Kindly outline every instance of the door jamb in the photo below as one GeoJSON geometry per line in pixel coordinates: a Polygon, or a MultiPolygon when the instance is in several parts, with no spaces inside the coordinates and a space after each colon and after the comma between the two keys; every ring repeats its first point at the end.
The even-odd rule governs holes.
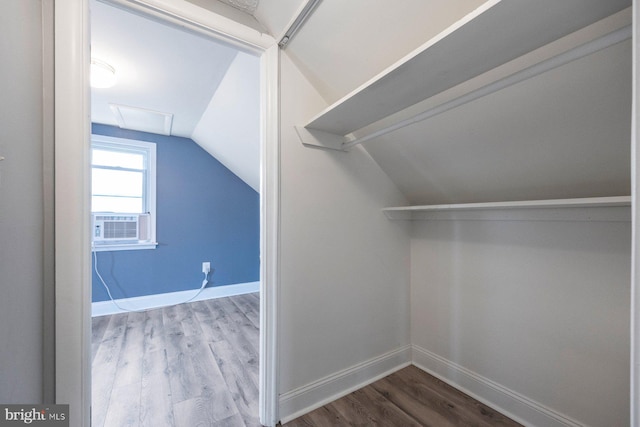
{"type": "MultiPolygon", "coordinates": [[[[90,59],[89,0],[56,0],[54,13],[55,27],[54,43],[55,53],[55,185],[55,284],[56,402],[70,404],[69,422],[73,426],[90,425],[91,386],[90,349],[90,308],[89,165],[90,111],[88,75],[90,59]]],[[[228,20],[224,20],[224,27],[217,31],[215,22],[200,26],[187,16],[181,17],[180,7],[169,9],[148,5],[153,2],[148,0],[143,4],[136,0],[110,0],[138,9],[147,8],[156,16],[163,15],[186,26],[195,25],[197,29],[244,46],[248,50],[261,53],[261,240],[261,270],[260,399],[260,422],[272,427],[278,422],[277,304],[279,277],[279,53],[275,40],[263,34],[256,37],[256,32],[240,30],[230,37],[228,20]]]]}

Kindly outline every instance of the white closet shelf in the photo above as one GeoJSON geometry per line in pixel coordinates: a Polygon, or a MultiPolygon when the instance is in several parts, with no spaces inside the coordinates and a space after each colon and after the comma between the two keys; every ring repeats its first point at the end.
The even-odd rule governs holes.
{"type": "Polygon", "coordinates": [[[630,6],[630,0],[534,0],[490,0],[396,63],[319,114],[304,126],[309,131],[317,130],[340,136],[344,136],[499,66],[630,6]]]}
{"type": "Polygon", "coordinates": [[[584,198],[562,199],[538,200],[473,203],[429,205],[415,206],[393,207],[384,208],[383,211],[389,219],[430,219],[427,217],[418,217],[414,214],[425,214],[433,212],[478,211],[507,210],[555,209],[578,208],[590,208],[625,207],[631,206],[631,196],[615,196],[613,197],[600,197],[584,198]]]}

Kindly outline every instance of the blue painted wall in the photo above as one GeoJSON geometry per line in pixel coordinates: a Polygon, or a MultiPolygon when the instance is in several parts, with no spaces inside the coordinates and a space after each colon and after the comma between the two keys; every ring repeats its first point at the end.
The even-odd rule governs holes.
{"type": "MultiPolygon", "coordinates": [[[[190,139],[127,130],[93,123],[92,130],[94,134],[125,138],[156,143],[157,157],[157,249],[147,250],[97,252],[99,271],[109,286],[115,299],[195,289],[200,287],[203,279],[202,262],[210,260],[212,269],[207,287],[259,281],[259,194],[190,139]]],[[[110,299],[93,270],[92,302],[110,299]]]]}

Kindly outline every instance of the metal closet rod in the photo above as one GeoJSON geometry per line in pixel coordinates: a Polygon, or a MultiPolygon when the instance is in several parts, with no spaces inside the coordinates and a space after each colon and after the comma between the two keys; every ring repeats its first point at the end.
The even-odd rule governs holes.
{"type": "Polygon", "coordinates": [[[378,137],[392,132],[415,123],[420,122],[485,96],[546,72],[626,40],[632,37],[632,25],[624,27],[569,50],[491,83],[459,97],[429,109],[412,117],[361,137],[346,137],[346,141],[342,143],[341,149],[345,150],[378,137]]]}
{"type": "Polygon", "coordinates": [[[322,0],[308,0],[307,4],[303,8],[291,24],[279,41],[278,46],[283,49],[285,48],[304,23],[312,13],[321,1],[322,0]]]}

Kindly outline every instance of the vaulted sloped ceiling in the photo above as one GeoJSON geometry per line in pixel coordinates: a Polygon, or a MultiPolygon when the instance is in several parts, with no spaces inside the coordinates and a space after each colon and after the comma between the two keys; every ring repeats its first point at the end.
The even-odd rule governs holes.
{"type": "MultiPolygon", "coordinates": [[[[431,204],[629,195],[630,190],[631,43],[627,40],[421,122],[374,139],[354,149],[366,150],[393,181],[411,204],[431,204]]],[[[485,2],[481,0],[374,2],[363,0],[323,0],[285,51],[330,104],[347,95],[477,7],[485,2]]],[[[631,23],[630,12],[627,8],[605,21],[631,23]]],[[[617,11],[625,7],[625,1],[616,2],[617,11]]],[[[579,3],[574,3],[576,15],[580,13],[579,3]]],[[[513,16],[514,20],[527,19],[527,16],[513,16]]]]}
{"type": "MultiPolygon", "coordinates": [[[[367,151],[394,182],[411,204],[446,203],[625,195],[630,191],[629,145],[631,77],[630,42],[625,41],[421,122],[372,140],[355,149],[367,151]]],[[[352,92],[464,16],[484,4],[484,0],[404,0],[400,2],[361,0],[322,0],[283,53],[291,58],[329,104],[352,92]]],[[[216,101],[214,94],[224,80],[232,87],[238,80],[227,74],[238,53],[225,46],[214,47],[220,54],[201,54],[207,51],[200,36],[199,40],[177,49],[181,52],[180,61],[167,49],[159,54],[169,65],[148,60],[155,72],[137,74],[137,84],[155,88],[175,87],[184,94],[188,91],[179,84],[157,83],[163,71],[182,64],[182,54],[195,50],[199,60],[223,58],[215,70],[206,72],[211,88],[187,97],[197,100],[200,112],[190,131],[182,131],[177,114],[173,133],[191,136],[199,118],[207,118],[194,138],[215,156],[225,157],[223,143],[203,138],[217,134],[211,125],[216,122],[206,110],[222,112],[221,98],[216,101]]],[[[280,37],[307,0],[177,0],[199,5],[204,13],[220,13],[252,28],[280,37]]],[[[96,53],[115,41],[130,45],[163,39],[150,28],[142,32],[139,25],[133,37],[117,27],[109,29],[104,38],[94,37],[93,48],[96,53]]],[[[227,117],[217,121],[222,135],[233,128],[222,124],[241,123],[246,117],[233,120],[227,117]]],[[[608,20],[630,21],[630,12],[627,8],[608,20]]],[[[136,49],[140,57],[146,58],[149,48],[143,44],[136,49]]],[[[242,178],[256,185],[258,166],[251,166],[255,171],[255,178],[242,178]]],[[[244,150],[237,147],[228,150],[229,157],[244,150]]],[[[615,0],[615,5],[630,6],[630,1],[615,0]]],[[[199,73],[201,67],[190,65],[188,72],[199,73]]],[[[575,13],[580,14],[580,2],[573,1],[575,13]]],[[[356,135],[377,127],[375,123],[356,135]]],[[[96,108],[95,114],[99,122],[101,112],[96,108]]],[[[242,167],[233,166],[241,176],[242,167]]],[[[527,17],[513,16],[516,21],[527,17]]],[[[152,110],[165,108],[158,104],[152,110]]]]}
{"type": "Polygon", "coordinates": [[[108,63],[116,70],[117,85],[106,89],[92,89],[92,121],[105,124],[118,125],[116,117],[108,105],[115,104],[173,114],[172,135],[189,137],[226,73],[237,53],[236,49],[200,36],[184,31],[94,0],[91,4],[91,41],[92,57],[108,63]]]}
{"type": "Polygon", "coordinates": [[[480,99],[367,143],[366,149],[404,193],[412,204],[523,200],[626,195],[630,193],[631,41],[629,40],[480,99]]]}
{"type": "Polygon", "coordinates": [[[259,146],[260,136],[260,90],[259,57],[240,52],[236,57],[194,130],[191,138],[255,190],[259,192],[260,182],[260,150],[259,146]]]}
{"type": "MultiPolygon", "coordinates": [[[[259,186],[260,119],[259,98],[259,59],[219,41],[166,24],[99,1],[91,1],[92,28],[91,35],[92,57],[108,63],[116,69],[117,85],[106,89],[92,89],[92,122],[155,133],[167,134],[191,138],[258,192],[259,186]],[[121,105],[123,111],[133,113],[128,117],[123,114],[124,124],[112,109],[112,105],[121,105]],[[171,117],[170,126],[165,128],[158,112],[171,117]]],[[[243,4],[252,12],[257,1],[246,0],[243,4]]],[[[249,16],[246,12],[232,8],[236,13],[249,16]]]]}

